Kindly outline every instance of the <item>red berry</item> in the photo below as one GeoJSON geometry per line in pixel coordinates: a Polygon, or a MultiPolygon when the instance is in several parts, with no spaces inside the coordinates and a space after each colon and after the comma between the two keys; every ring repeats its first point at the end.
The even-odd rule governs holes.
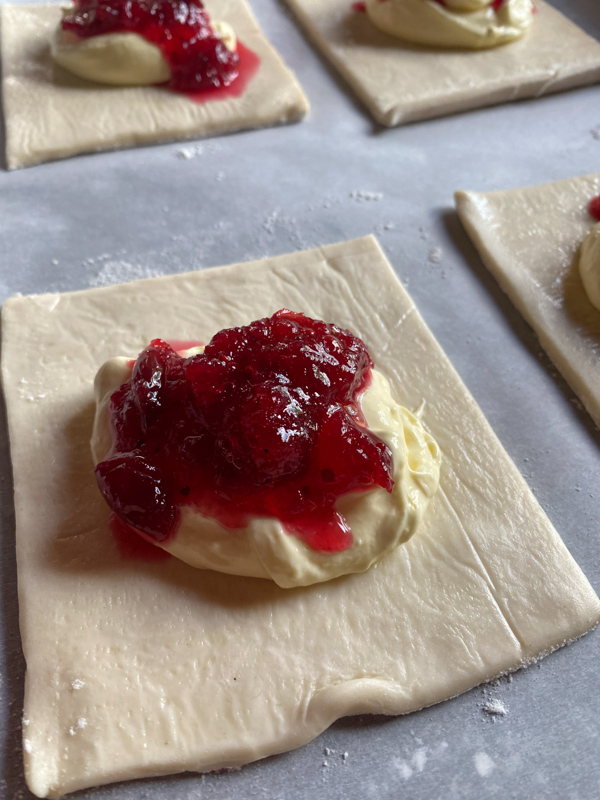
{"type": "Polygon", "coordinates": [[[589,212],[596,220],[600,221],[600,195],[593,198],[590,202],[588,208],[589,212]]]}

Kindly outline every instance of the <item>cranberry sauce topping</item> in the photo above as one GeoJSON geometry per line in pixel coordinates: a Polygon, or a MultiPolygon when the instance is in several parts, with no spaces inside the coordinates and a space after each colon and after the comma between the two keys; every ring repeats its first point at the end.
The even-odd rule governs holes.
{"type": "Polygon", "coordinates": [[[277,517],[287,530],[319,551],[338,552],[352,545],[352,531],[334,507],[337,498],[349,492],[362,491],[379,486],[392,492],[393,457],[387,446],[367,429],[357,401],[369,384],[372,363],[364,343],[345,330],[284,309],[269,318],[217,333],[202,353],[185,359],[163,340],[155,339],[138,357],[130,380],[112,395],[109,412],[114,446],[112,455],[96,467],[98,485],[109,506],[121,520],[155,541],[164,541],[174,534],[181,505],[189,505],[231,529],[245,527],[252,516],[277,517]]]}
{"type": "Polygon", "coordinates": [[[593,198],[590,202],[588,208],[590,215],[594,217],[596,220],[600,221],[600,195],[593,198]]]}
{"type": "Polygon", "coordinates": [[[123,32],[134,32],[159,47],[171,70],[170,88],[178,91],[193,92],[219,89],[229,86],[238,76],[239,56],[237,52],[231,52],[215,34],[211,26],[209,16],[200,0],[74,0],[75,9],[62,20],[62,28],[84,38],[105,34],[123,32]]]}

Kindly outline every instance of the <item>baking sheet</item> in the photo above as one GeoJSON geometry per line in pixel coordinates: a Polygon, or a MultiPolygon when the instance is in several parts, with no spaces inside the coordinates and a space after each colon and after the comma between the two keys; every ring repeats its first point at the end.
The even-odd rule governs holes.
{"type": "MultiPolygon", "coordinates": [[[[276,254],[375,232],[427,321],[596,591],[600,592],[598,480],[600,434],[542,352],[534,336],[482,265],[451,207],[454,189],[490,190],[543,182],[596,171],[600,160],[600,87],[593,87],[548,98],[489,109],[388,131],[376,126],[306,40],[292,18],[276,0],[253,0],[252,7],[263,29],[298,76],[313,105],[309,119],[299,125],[209,140],[86,156],[11,173],[0,171],[0,300],[16,292],[62,291],[276,254]]],[[[600,637],[594,633],[524,672],[406,718],[361,717],[342,720],[305,748],[227,774],[179,777],[125,784],[79,793],[77,797],[110,800],[269,798],[304,800],[310,798],[487,798],[524,797],[597,798],[599,782],[600,697],[596,688],[600,637]],[[495,698],[504,705],[506,716],[491,715],[483,709],[495,698]]],[[[2,653],[0,663],[0,719],[2,759],[0,798],[28,800],[21,767],[20,730],[24,666],[18,637],[11,476],[4,420],[0,427],[2,653]]],[[[597,0],[551,0],[557,8],[600,39],[597,0]]]]}

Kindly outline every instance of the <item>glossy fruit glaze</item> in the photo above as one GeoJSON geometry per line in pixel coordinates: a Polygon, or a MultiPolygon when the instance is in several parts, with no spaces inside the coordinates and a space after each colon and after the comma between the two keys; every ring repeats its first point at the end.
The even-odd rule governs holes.
{"type": "Polygon", "coordinates": [[[191,92],[222,90],[235,82],[240,70],[240,54],[230,51],[212,29],[209,16],[200,0],[74,0],[75,9],[62,19],[62,28],[83,38],[112,33],[134,32],[159,47],[171,70],[171,79],[167,85],[176,91],[191,92]]]}
{"type": "Polygon", "coordinates": [[[593,198],[590,202],[588,208],[590,215],[594,217],[596,220],[600,221],[600,195],[593,198]]]}
{"type": "Polygon", "coordinates": [[[114,445],[111,456],[96,467],[98,485],[109,506],[121,520],[154,541],[164,542],[174,535],[181,507],[188,505],[232,530],[246,527],[251,517],[276,517],[288,533],[296,535],[317,551],[338,552],[352,545],[352,532],[334,505],[339,496],[380,486],[391,493],[393,486],[393,464],[390,449],[367,429],[358,401],[369,384],[372,363],[364,343],[345,330],[284,309],[269,318],[217,333],[201,354],[185,358],[165,342],[157,338],[137,357],[131,379],[120,387],[111,398],[109,416],[114,445]]]}

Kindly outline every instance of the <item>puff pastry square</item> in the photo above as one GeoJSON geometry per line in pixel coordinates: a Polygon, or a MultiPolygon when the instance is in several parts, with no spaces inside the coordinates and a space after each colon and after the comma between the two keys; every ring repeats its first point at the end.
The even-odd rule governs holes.
{"type": "Polygon", "coordinates": [[[513,670],[584,634],[600,620],[600,602],[423,321],[372,236],[261,261],[85,291],[8,299],[2,314],[2,367],[14,472],[20,620],[26,662],[24,747],[28,785],[37,796],[55,796],[99,783],[187,770],[200,771],[236,766],[304,744],[341,716],[359,713],[403,714],[442,701],[504,672],[513,670]],[[134,355],[153,337],[208,340],[220,327],[247,323],[285,306],[346,326],[365,339],[378,368],[388,377],[399,400],[412,410],[424,404],[423,420],[441,446],[444,460],[440,487],[416,536],[365,573],[301,589],[280,590],[273,582],[197,570],[173,558],[157,562],[121,558],[108,530],[108,512],[95,485],[89,442],[94,412],[92,384],[97,367],[111,355],[134,355]]]}
{"type": "Polygon", "coordinates": [[[53,63],[49,50],[49,41],[61,17],[60,5],[0,6],[0,45],[2,56],[2,98],[6,132],[6,155],[8,168],[12,169],[85,152],[112,149],[144,144],[203,137],[301,120],[308,109],[308,102],[299,84],[261,32],[245,0],[206,0],[205,4],[212,17],[229,22],[242,42],[257,54],[261,61],[259,69],[240,97],[195,102],[185,96],[156,87],[108,87],[78,79],[53,63]]]}
{"type": "Polygon", "coordinates": [[[480,52],[443,50],[412,45],[380,31],[371,23],[366,14],[353,11],[350,0],[286,0],[317,45],[339,71],[379,123],[391,127],[414,121],[443,116],[457,112],[560,91],[600,81],[600,44],[542,0],[536,1],[538,12],[529,33],[521,40],[508,45],[480,52]]]}
{"type": "Polygon", "coordinates": [[[600,314],[588,300],[578,272],[578,256],[579,246],[595,221],[588,212],[589,201],[600,193],[600,173],[583,177],[520,189],[483,193],[460,191],[456,193],[456,207],[462,222],[485,264],[522,315],[535,331],[541,344],[573,390],[579,397],[596,424],[600,427],[600,314]]]}

